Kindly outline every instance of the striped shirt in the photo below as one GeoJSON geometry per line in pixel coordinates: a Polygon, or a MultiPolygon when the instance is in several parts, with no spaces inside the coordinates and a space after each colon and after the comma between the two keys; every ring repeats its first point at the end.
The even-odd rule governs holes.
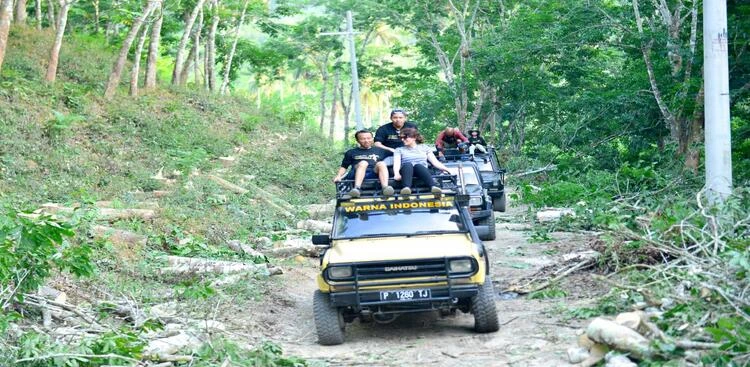
{"type": "Polygon", "coordinates": [[[415,165],[421,164],[419,165],[427,166],[427,158],[428,154],[432,152],[432,148],[426,145],[422,144],[417,144],[414,148],[410,148],[406,146],[401,147],[397,148],[394,155],[400,155],[402,164],[407,163],[411,163],[415,165]]]}

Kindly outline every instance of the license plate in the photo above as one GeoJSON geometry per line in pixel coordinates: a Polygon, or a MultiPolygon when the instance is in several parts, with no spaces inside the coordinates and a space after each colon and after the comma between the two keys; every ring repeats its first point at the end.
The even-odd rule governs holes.
{"type": "Polygon", "coordinates": [[[412,290],[405,290],[383,291],[380,292],[380,301],[406,301],[423,299],[427,299],[431,298],[431,289],[414,289],[412,290]]]}

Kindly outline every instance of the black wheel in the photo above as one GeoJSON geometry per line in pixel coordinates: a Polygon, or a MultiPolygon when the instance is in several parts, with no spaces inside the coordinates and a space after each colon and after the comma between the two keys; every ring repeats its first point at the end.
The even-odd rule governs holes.
{"type": "Polygon", "coordinates": [[[489,212],[491,213],[489,217],[484,219],[479,222],[479,225],[483,226],[487,225],[487,233],[481,236],[480,235],[480,239],[484,241],[486,240],[490,241],[496,239],[496,228],[495,217],[494,212],[489,212]]]}
{"type": "Polygon", "coordinates": [[[489,276],[486,276],[484,284],[479,289],[479,293],[472,298],[471,303],[471,311],[474,315],[475,323],[474,329],[476,332],[483,333],[495,332],[499,330],[499,322],[495,304],[495,295],[494,288],[489,276]]]}
{"type": "Polygon", "coordinates": [[[337,345],[344,343],[344,321],[338,309],[332,306],[330,300],[329,295],[324,293],[319,290],[316,290],[313,297],[314,317],[319,344],[324,345],[337,345]]]}
{"type": "Polygon", "coordinates": [[[493,198],[493,210],[496,211],[501,212],[505,212],[506,210],[506,195],[504,191],[503,194],[499,197],[493,198]]]}

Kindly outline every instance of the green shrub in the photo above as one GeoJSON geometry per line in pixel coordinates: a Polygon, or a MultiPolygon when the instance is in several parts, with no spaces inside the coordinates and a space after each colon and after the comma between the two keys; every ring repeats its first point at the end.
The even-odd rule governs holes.
{"type": "Polygon", "coordinates": [[[22,299],[24,293],[35,291],[50,275],[53,269],[66,270],[77,276],[87,276],[93,274],[94,269],[91,257],[91,248],[86,244],[74,244],[69,240],[75,234],[73,225],[55,219],[47,215],[36,217],[32,215],[9,210],[0,217],[0,283],[3,287],[0,291],[0,312],[4,312],[7,305],[15,299],[22,299]]]}

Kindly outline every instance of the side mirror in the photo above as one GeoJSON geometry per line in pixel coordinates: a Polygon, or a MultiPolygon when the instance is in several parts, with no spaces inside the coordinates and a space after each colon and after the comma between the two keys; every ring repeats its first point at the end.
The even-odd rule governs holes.
{"type": "Polygon", "coordinates": [[[460,223],[460,219],[458,214],[452,214],[449,219],[450,222],[459,223],[460,223]]]}
{"type": "Polygon", "coordinates": [[[318,234],[320,235],[313,235],[312,237],[312,241],[313,245],[320,246],[330,246],[331,242],[330,236],[328,235],[318,234]]]}

